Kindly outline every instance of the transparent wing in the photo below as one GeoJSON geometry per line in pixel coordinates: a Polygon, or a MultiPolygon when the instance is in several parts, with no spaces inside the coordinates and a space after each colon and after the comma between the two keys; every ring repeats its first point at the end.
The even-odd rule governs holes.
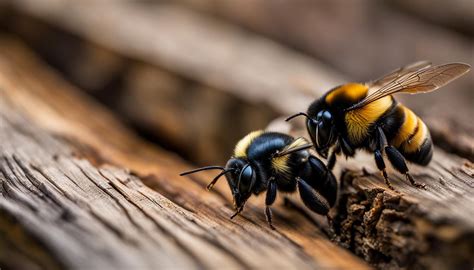
{"type": "Polygon", "coordinates": [[[282,150],[280,152],[276,153],[275,157],[279,157],[293,153],[299,151],[310,148],[314,145],[313,144],[308,142],[305,138],[301,137],[298,137],[291,143],[282,150]]]}
{"type": "Polygon", "coordinates": [[[422,67],[420,69],[406,73],[406,74],[394,79],[386,84],[375,90],[366,97],[363,100],[347,109],[345,110],[348,111],[360,108],[374,101],[384,97],[390,95],[400,92],[413,94],[433,91],[443,86],[459,77],[469,71],[470,67],[469,65],[460,63],[443,64],[445,65],[422,67]]]}
{"type": "Polygon", "coordinates": [[[427,61],[418,61],[397,69],[381,77],[374,81],[368,83],[369,88],[378,88],[391,82],[409,73],[423,69],[431,66],[431,63],[427,61]]]}

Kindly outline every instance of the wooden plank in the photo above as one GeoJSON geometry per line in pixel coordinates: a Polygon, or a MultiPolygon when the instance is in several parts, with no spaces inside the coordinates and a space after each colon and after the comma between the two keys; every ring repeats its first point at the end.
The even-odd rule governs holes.
{"type": "Polygon", "coordinates": [[[17,42],[2,37],[0,41],[0,109],[1,124],[0,165],[0,236],[0,263],[9,267],[76,268],[162,268],[166,269],[223,268],[299,268],[303,269],[326,268],[369,268],[365,264],[345,250],[330,242],[312,221],[298,213],[279,206],[275,207],[277,232],[269,229],[263,214],[262,201],[252,201],[242,216],[232,220],[227,219],[231,214],[229,193],[223,182],[217,185],[215,192],[208,192],[203,188],[210,178],[209,174],[180,178],[177,173],[190,167],[176,156],[142,141],[120,123],[106,110],[65,82],[39,62],[17,42]],[[160,192],[153,191],[141,180],[160,192]]]}

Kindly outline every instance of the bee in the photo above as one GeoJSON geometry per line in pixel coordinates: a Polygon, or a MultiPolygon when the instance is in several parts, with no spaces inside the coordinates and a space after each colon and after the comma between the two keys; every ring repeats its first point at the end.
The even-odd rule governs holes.
{"type": "Polygon", "coordinates": [[[397,102],[392,95],[396,93],[408,93],[413,94],[431,92],[454,80],[469,71],[470,66],[462,63],[452,63],[435,66],[425,61],[420,61],[398,69],[372,82],[364,83],[349,83],[335,87],[311,104],[306,113],[301,112],[289,117],[287,121],[298,116],[305,116],[307,131],[313,143],[318,154],[327,159],[330,149],[331,153],[327,163],[328,169],[332,170],[336,162],[337,155],[343,154],[347,157],[353,157],[357,149],[365,149],[374,155],[375,163],[381,172],[388,187],[393,189],[385,169],[384,154],[396,170],[405,175],[406,179],[414,186],[422,188],[426,187],[416,182],[409,172],[406,160],[424,166],[428,165],[433,156],[433,145],[427,125],[408,108],[397,102]]]}
{"type": "Polygon", "coordinates": [[[218,166],[208,166],[181,173],[181,176],[207,170],[221,170],[206,188],[210,191],[221,176],[225,175],[233,197],[233,204],[236,211],[230,218],[232,219],[242,211],[246,202],[252,194],[257,195],[266,192],[265,205],[266,203],[265,213],[268,224],[273,230],[272,219],[272,212],[270,207],[276,199],[277,191],[284,192],[294,192],[298,189],[301,200],[311,210],[319,214],[327,216],[330,209],[336,202],[337,192],[337,183],[334,176],[321,160],[310,154],[308,150],[313,145],[303,138],[294,138],[286,134],[274,132],[254,131],[245,136],[236,144],[233,155],[224,167],[218,166]]]}

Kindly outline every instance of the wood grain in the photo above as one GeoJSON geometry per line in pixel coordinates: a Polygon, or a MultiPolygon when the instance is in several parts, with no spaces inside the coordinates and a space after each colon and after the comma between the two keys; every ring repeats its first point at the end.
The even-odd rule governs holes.
{"type": "Polygon", "coordinates": [[[345,250],[330,242],[314,223],[296,211],[275,207],[277,231],[270,230],[264,218],[261,200],[252,201],[241,216],[233,220],[227,219],[231,214],[229,193],[223,182],[219,184],[215,192],[207,192],[204,188],[210,176],[179,177],[178,172],[190,167],[176,156],[142,141],[111,116],[109,112],[65,82],[39,62],[17,42],[2,38],[0,44],[0,107],[1,127],[0,194],[1,234],[7,241],[1,241],[0,262],[8,267],[79,268],[187,268],[290,268],[297,267],[302,269],[355,267],[361,269],[369,267],[345,250]]]}
{"type": "MultiPolygon", "coordinates": [[[[339,157],[334,173],[339,177],[341,193],[336,209],[332,210],[335,216],[330,235],[343,246],[351,250],[379,269],[397,269],[401,267],[420,269],[469,269],[474,263],[471,255],[474,253],[474,214],[473,210],[474,198],[471,194],[474,190],[474,174],[472,162],[435,147],[434,156],[429,166],[423,167],[412,164],[408,164],[411,173],[416,180],[426,185],[426,190],[413,187],[405,178],[390,167],[387,171],[396,192],[388,189],[375,165],[374,157],[361,150],[352,160],[339,157]]],[[[291,126],[291,133],[295,136],[306,136],[306,131],[303,125],[291,126]]],[[[273,126],[278,126],[280,120],[276,120],[273,126]]]]}
{"type": "MultiPolygon", "coordinates": [[[[4,96],[12,106],[11,111],[19,111],[20,117],[32,122],[33,129],[45,130],[68,149],[75,149],[67,159],[87,159],[98,172],[105,166],[122,172],[137,183],[143,183],[162,194],[186,215],[192,213],[191,223],[202,221],[204,229],[196,229],[197,235],[216,239],[215,258],[243,268],[260,266],[283,267],[294,265],[302,267],[361,267],[365,265],[327,241],[326,235],[379,268],[396,268],[471,269],[474,250],[472,210],[473,164],[461,157],[472,159],[473,139],[471,134],[472,122],[466,120],[456,124],[441,115],[439,108],[431,106],[427,120],[437,144],[444,149],[436,148],[434,161],[426,168],[410,166],[415,177],[429,187],[426,191],[413,188],[395,173],[390,172],[394,185],[401,193],[394,193],[386,188],[373,166],[373,158],[363,154],[352,160],[338,164],[342,193],[338,206],[331,211],[334,221],[331,228],[318,216],[306,211],[297,200],[289,199],[286,207],[279,205],[276,209],[277,233],[267,229],[262,212],[262,198],[256,198],[239,218],[233,221],[226,220],[231,213],[228,190],[222,182],[214,193],[206,193],[203,189],[212,175],[180,178],[175,174],[190,167],[180,159],[139,139],[101,107],[82,95],[37,63],[23,50],[17,51],[18,45],[5,42],[1,80],[5,87],[4,96]],[[246,252],[247,248],[257,251],[260,256],[246,252]],[[369,174],[361,176],[363,167],[369,174]]],[[[173,4],[157,4],[152,12],[134,4],[77,6],[58,1],[49,6],[48,1],[19,1],[19,7],[52,24],[61,24],[64,32],[72,34],[88,48],[109,59],[113,70],[118,67],[118,79],[132,78],[129,90],[139,88],[141,80],[147,85],[163,81],[171,82],[169,89],[205,88],[209,96],[226,92],[229,104],[236,99],[273,114],[287,114],[302,110],[313,99],[338,82],[342,78],[320,63],[294,51],[241,29],[173,4]],[[308,91],[302,90],[291,79],[295,77],[310,86],[308,91]],[[134,20],[123,20],[124,10],[130,11],[127,15],[134,20]],[[131,63],[132,69],[124,73],[121,68],[131,63]],[[199,55],[182,53],[198,50],[199,55]],[[256,69],[265,76],[254,76],[256,69]],[[154,75],[162,76],[157,81],[153,80],[154,75]],[[75,17],[67,16],[73,9],[75,17]],[[175,25],[181,25],[176,31],[172,30],[175,25]],[[103,14],[90,11],[103,10],[103,14]],[[209,40],[214,41],[212,46],[208,46],[209,40]]],[[[215,262],[201,253],[200,247],[187,247],[191,241],[175,248],[177,256],[187,256],[183,263],[212,268],[215,262]]],[[[61,267],[65,262],[44,254],[56,253],[42,247],[43,241],[32,245],[30,259],[24,264],[35,265],[35,260],[44,260],[44,264],[61,267]]],[[[457,53],[459,59],[469,56],[470,41],[449,38],[436,46],[461,48],[457,53]]],[[[30,233],[19,230],[17,239],[5,249],[20,246],[30,233]]],[[[136,106],[144,100],[135,100],[134,105],[143,110],[134,120],[144,120],[150,106],[136,106]]],[[[295,123],[294,134],[306,134],[300,123],[295,123]]],[[[123,235],[121,221],[110,226],[123,235]]],[[[280,120],[276,120],[271,126],[286,127],[280,120]]],[[[173,134],[170,127],[163,126],[154,133],[164,130],[173,134]]],[[[26,252],[15,251],[11,256],[25,256],[26,252]]],[[[473,108],[453,103],[467,112],[473,108]]],[[[229,123],[227,118],[219,118],[215,123],[229,123]]],[[[29,168],[31,159],[25,159],[23,167],[29,168]]],[[[147,258],[142,261],[153,266],[154,260],[147,258]]],[[[132,254],[128,261],[143,260],[132,254]]],[[[94,181],[110,181],[99,175],[94,181]]],[[[143,97],[143,92],[135,92],[134,98],[143,97]]],[[[10,231],[12,222],[4,226],[10,231]]],[[[253,119],[250,112],[245,119],[253,119]]]]}

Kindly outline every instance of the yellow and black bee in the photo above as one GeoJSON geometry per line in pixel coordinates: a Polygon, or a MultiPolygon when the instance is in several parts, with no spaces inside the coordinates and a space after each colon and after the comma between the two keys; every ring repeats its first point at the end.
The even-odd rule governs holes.
{"type": "Polygon", "coordinates": [[[425,123],[409,109],[396,101],[392,95],[399,92],[412,94],[429,92],[438,89],[469,71],[470,65],[459,63],[455,63],[433,66],[427,62],[422,61],[403,67],[372,82],[366,83],[348,83],[334,88],[310,105],[306,113],[302,112],[289,117],[287,121],[297,116],[307,116],[306,124],[309,135],[318,153],[326,159],[331,147],[332,151],[328,161],[328,168],[332,169],[336,161],[336,156],[342,152],[346,157],[352,157],[357,149],[365,149],[374,154],[375,161],[378,168],[382,173],[387,185],[392,189],[385,168],[383,156],[384,152],[395,169],[406,176],[410,183],[418,187],[425,187],[415,182],[408,169],[405,159],[423,166],[427,165],[432,158],[433,148],[429,131],[425,123]]]}
{"type": "Polygon", "coordinates": [[[277,191],[294,192],[297,188],[304,204],[310,209],[318,214],[327,215],[330,208],[335,204],[337,195],[337,182],[331,171],[317,158],[309,153],[307,149],[313,145],[302,138],[295,139],[288,135],[275,132],[254,131],[244,137],[236,144],[233,155],[224,167],[216,166],[208,166],[185,172],[179,175],[185,175],[205,170],[217,169],[222,171],[210,183],[207,188],[210,190],[220,177],[225,175],[233,196],[236,211],[232,218],[242,211],[247,200],[252,194],[257,195],[266,191],[266,207],[265,212],[268,223],[273,230],[272,217],[270,206],[275,202],[277,191]]]}

